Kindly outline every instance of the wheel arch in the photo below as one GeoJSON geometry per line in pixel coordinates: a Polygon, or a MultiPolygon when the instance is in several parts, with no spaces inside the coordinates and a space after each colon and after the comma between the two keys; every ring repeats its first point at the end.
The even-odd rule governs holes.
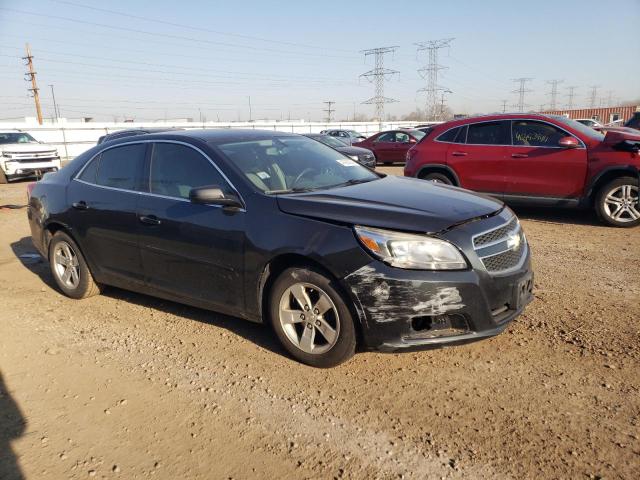
{"type": "Polygon", "coordinates": [[[269,293],[275,281],[283,271],[289,268],[296,267],[304,268],[305,267],[314,269],[330,278],[335,287],[343,296],[347,302],[347,306],[354,320],[357,338],[357,345],[363,345],[363,324],[364,318],[354,302],[353,297],[335,275],[327,267],[317,260],[299,253],[283,253],[269,260],[261,272],[260,280],[258,284],[258,304],[260,308],[260,316],[264,323],[268,323],[265,318],[265,314],[268,312],[269,293]]]}
{"type": "Polygon", "coordinates": [[[586,193],[585,197],[588,203],[592,205],[593,204],[598,193],[604,185],[613,180],[620,177],[631,176],[637,178],[640,186],[640,170],[636,167],[632,165],[620,165],[622,166],[609,167],[600,172],[591,182],[586,193]]]}
{"type": "Polygon", "coordinates": [[[440,173],[448,176],[452,181],[454,186],[461,186],[460,181],[458,176],[454,170],[450,167],[446,165],[442,164],[427,164],[422,166],[416,175],[417,178],[421,178],[426,175],[430,173],[440,173]]]}
{"type": "Polygon", "coordinates": [[[42,247],[47,258],[49,253],[49,246],[50,242],[53,237],[58,231],[62,231],[71,237],[79,248],[81,248],[78,243],[70,227],[62,222],[56,221],[55,220],[46,223],[43,227],[42,232],[42,247]]]}

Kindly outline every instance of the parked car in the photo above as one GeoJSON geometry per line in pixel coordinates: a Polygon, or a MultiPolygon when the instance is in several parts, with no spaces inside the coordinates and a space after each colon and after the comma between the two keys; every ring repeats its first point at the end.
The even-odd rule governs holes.
{"type": "Polygon", "coordinates": [[[298,360],[319,367],[331,367],[353,356],[357,342],[363,348],[391,351],[470,341],[501,333],[531,299],[532,277],[529,249],[517,217],[499,201],[455,188],[402,177],[380,175],[347,158],[337,158],[334,149],[303,136],[272,131],[220,129],[161,133],[118,140],[89,149],[60,171],[36,183],[29,200],[28,215],[34,247],[48,260],[57,286],[68,297],[79,299],[94,295],[108,284],[271,325],[284,348],[298,360]]]}
{"type": "Polygon", "coordinates": [[[56,148],[39,142],[28,133],[17,131],[0,131],[0,184],[5,184],[10,180],[44,175],[44,173],[56,171],[61,168],[61,162],[56,148]]]}
{"type": "Polygon", "coordinates": [[[331,147],[363,165],[375,170],[376,162],[373,152],[364,148],[347,145],[334,137],[321,134],[307,134],[305,136],[321,142],[331,147]]]}
{"type": "Polygon", "coordinates": [[[178,128],[165,128],[159,127],[157,128],[142,128],[122,130],[117,131],[104,135],[99,138],[97,143],[98,145],[105,142],[127,137],[129,137],[141,135],[145,135],[151,133],[158,133],[177,130],[183,130],[178,128]]]}
{"type": "Polygon", "coordinates": [[[366,136],[354,130],[331,129],[329,130],[324,130],[319,133],[327,135],[338,138],[346,144],[351,145],[356,142],[366,139],[366,136]]]}
{"type": "Polygon", "coordinates": [[[561,116],[534,114],[506,114],[471,118],[439,125],[424,139],[408,152],[404,175],[458,186],[492,195],[514,205],[531,205],[594,208],[604,222],[612,226],[631,227],[640,224],[640,208],[638,202],[640,134],[630,129],[616,129],[601,133],[580,123],[561,116]]]}
{"type": "Polygon", "coordinates": [[[640,130],[640,112],[636,111],[632,117],[624,124],[624,127],[631,128],[636,130],[640,130]]]}
{"type": "Polygon", "coordinates": [[[398,162],[404,162],[408,150],[425,136],[425,133],[419,130],[404,130],[400,129],[377,133],[363,141],[353,144],[356,146],[366,148],[373,151],[376,157],[378,163],[382,163],[386,165],[398,162]]]}
{"type": "Polygon", "coordinates": [[[600,129],[604,127],[605,126],[601,123],[593,119],[575,119],[575,121],[589,127],[596,129],[600,129]]]}

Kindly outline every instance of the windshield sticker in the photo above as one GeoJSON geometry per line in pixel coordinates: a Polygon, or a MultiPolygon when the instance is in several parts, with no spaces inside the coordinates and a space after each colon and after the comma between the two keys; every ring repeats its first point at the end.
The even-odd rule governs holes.
{"type": "Polygon", "coordinates": [[[259,172],[256,173],[256,174],[260,179],[265,180],[270,178],[270,176],[267,172],[261,171],[259,172]]]}
{"type": "Polygon", "coordinates": [[[357,166],[358,164],[358,163],[352,160],[348,159],[337,159],[336,161],[342,165],[348,167],[357,166]]]}
{"type": "Polygon", "coordinates": [[[517,132],[515,136],[516,141],[522,143],[530,143],[532,142],[544,144],[550,143],[550,137],[539,132],[531,132],[527,133],[517,132]]]}

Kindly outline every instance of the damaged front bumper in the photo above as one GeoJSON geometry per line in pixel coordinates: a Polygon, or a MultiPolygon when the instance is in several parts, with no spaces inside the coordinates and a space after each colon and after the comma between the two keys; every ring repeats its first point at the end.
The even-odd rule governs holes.
{"type": "Polygon", "coordinates": [[[417,349],[469,342],[500,334],[532,299],[533,276],[527,247],[526,257],[517,270],[505,275],[490,275],[486,270],[476,269],[461,271],[426,271],[397,269],[376,260],[344,278],[345,287],[349,292],[361,318],[365,344],[370,349],[389,351],[417,349]]]}

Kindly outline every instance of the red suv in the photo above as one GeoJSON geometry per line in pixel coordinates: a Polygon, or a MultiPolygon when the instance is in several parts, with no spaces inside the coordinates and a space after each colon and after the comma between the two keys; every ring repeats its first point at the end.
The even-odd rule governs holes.
{"type": "Polygon", "coordinates": [[[416,145],[407,152],[404,175],[454,185],[490,194],[510,204],[579,207],[593,207],[603,221],[613,226],[628,227],[640,224],[640,202],[639,198],[640,174],[640,134],[628,129],[601,133],[565,117],[535,114],[505,114],[462,119],[437,125],[416,145]]]}

